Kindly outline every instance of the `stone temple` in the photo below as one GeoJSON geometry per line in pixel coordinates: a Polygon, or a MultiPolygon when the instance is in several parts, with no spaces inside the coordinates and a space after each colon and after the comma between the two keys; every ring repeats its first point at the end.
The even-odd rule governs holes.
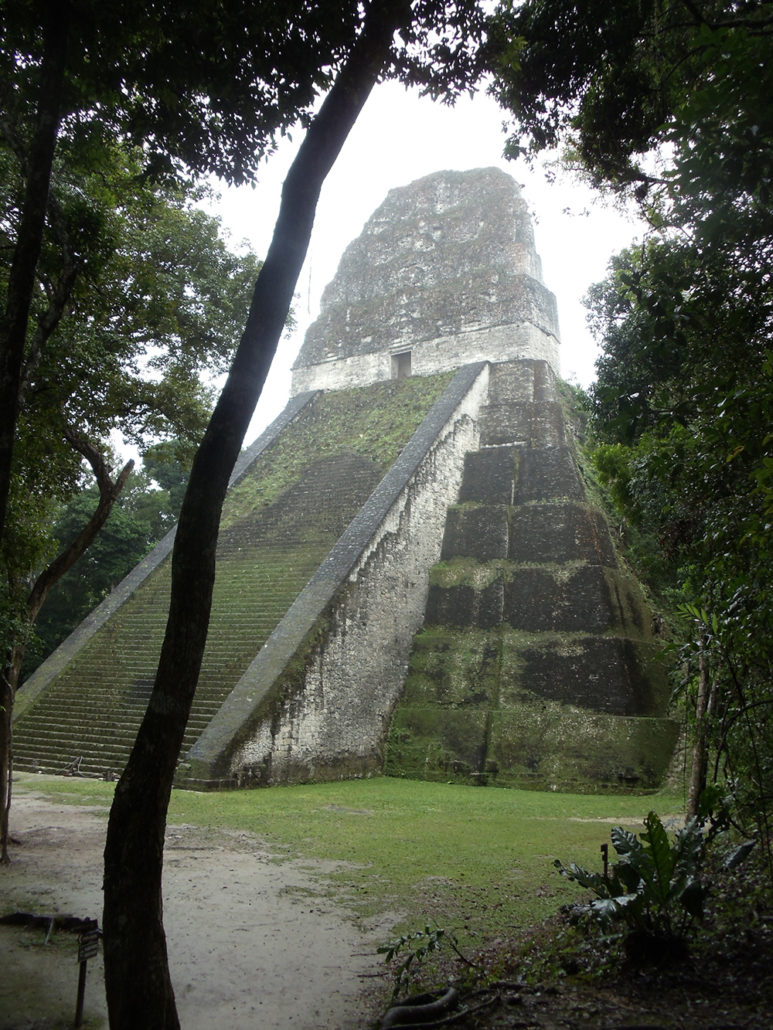
{"type": "MultiPolygon", "coordinates": [[[[224,509],[209,644],[177,774],[178,785],[205,788],[264,785],[385,773],[418,778],[569,790],[650,789],[658,785],[669,763],[678,728],[666,716],[667,688],[642,591],[618,556],[604,515],[595,504],[581,471],[559,372],[559,334],[555,298],[544,284],[526,205],[514,180],[497,169],[432,174],[389,195],[345,253],[293,368],[292,396],[283,413],[240,458],[224,509]]],[[[76,763],[83,775],[115,775],[123,768],[150,691],[166,619],[172,532],[32,676],[18,694],[14,732],[16,767],[59,773],[76,763]]]]}

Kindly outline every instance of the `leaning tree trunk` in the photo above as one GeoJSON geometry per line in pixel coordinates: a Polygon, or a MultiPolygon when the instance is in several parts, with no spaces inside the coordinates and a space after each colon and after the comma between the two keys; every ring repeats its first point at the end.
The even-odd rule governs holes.
{"type": "Polygon", "coordinates": [[[706,787],[708,760],[708,743],[709,721],[712,714],[714,689],[710,684],[710,672],[708,658],[706,651],[706,635],[702,634],[700,639],[698,689],[695,710],[695,732],[693,745],[686,815],[688,819],[697,817],[701,796],[706,787]]]}
{"type": "Polygon", "coordinates": [[[295,286],[307,250],[321,186],[388,57],[393,33],[411,12],[404,0],[393,0],[369,8],[365,28],[307,133],[286,179],[274,235],[255,288],[246,327],[226,383],[194,461],[180,515],[172,561],[172,585],[168,622],[152,694],[126,769],[118,782],[110,816],[105,851],[103,927],[107,1000],[111,1030],[157,1030],[180,1027],[169,973],[163,921],[161,884],[166,817],[175,769],[197,682],[207,634],[215,568],[215,552],[222,505],[232,471],[287,318],[295,286]]]}
{"type": "Polygon", "coordinates": [[[0,864],[9,864],[9,822],[12,800],[13,744],[12,724],[13,708],[29,637],[38,615],[50,591],[88,549],[103,528],[134,466],[134,460],[128,461],[114,482],[111,477],[110,470],[98,448],[87,438],[70,427],[64,426],[64,435],[73,448],[87,459],[95,475],[100,497],[94,513],[75,538],[46,567],[37,578],[26,600],[26,625],[24,635],[12,642],[2,673],[0,700],[2,707],[0,714],[0,864]]]}
{"type": "Polygon", "coordinates": [[[5,309],[0,320],[0,536],[3,531],[10,486],[12,457],[19,402],[19,392],[29,318],[37,265],[42,243],[53,160],[61,114],[60,110],[66,65],[66,44],[69,22],[69,0],[48,0],[42,7],[44,46],[36,125],[29,148],[27,175],[20,225],[9,274],[5,309]]]}

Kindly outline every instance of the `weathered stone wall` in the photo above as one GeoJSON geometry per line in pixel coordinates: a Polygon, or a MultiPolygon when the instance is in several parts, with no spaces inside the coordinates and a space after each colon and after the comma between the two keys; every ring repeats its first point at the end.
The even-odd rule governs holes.
{"type": "Polygon", "coordinates": [[[366,225],[361,235],[347,248],[334,279],[324,291],[320,316],[309,329],[293,370],[293,392],[358,386],[396,375],[395,355],[410,352],[412,375],[427,375],[479,361],[505,362],[529,357],[544,361],[558,370],[558,321],[555,297],[544,285],[527,207],[513,178],[492,168],[466,172],[439,172],[392,192],[366,225]]]}
{"type": "Polygon", "coordinates": [[[536,359],[545,361],[555,369],[558,364],[558,344],[555,336],[528,322],[523,322],[455,334],[409,344],[403,340],[386,351],[331,359],[306,367],[296,367],[293,372],[293,392],[354,388],[373,382],[394,378],[393,359],[398,354],[410,349],[411,359],[411,375],[432,375],[469,362],[490,361],[494,363],[524,359],[536,359]]]}
{"type": "Polygon", "coordinates": [[[404,692],[393,719],[387,747],[386,771],[393,775],[579,791],[651,789],[658,785],[668,765],[677,727],[666,717],[668,690],[663,667],[655,660],[661,644],[653,638],[653,620],[636,581],[618,560],[604,516],[585,495],[552,373],[538,362],[518,362],[492,367],[488,402],[481,411],[480,450],[467,455],[458,503],[449,509],[440,562],[431,571],[424,629],[415,638],[404,692]]]}
{"type": "Polygon", "coordinates": [[[263,784],[366,774],[380,769],[382,744],[389,718],[402,689],[411,639],[423,620],[430,568],[440,553],[446,510],[459,489],[465,453],[477,445],[478,413],[487,396],[488,366],[470,366],[458,375],[376,491],[321,566],[188,756],[187,781],[205,786],[237,782],[263,784]]]}
{"type": "MultiPolygon", "coordinates": [[[[35,671],[21,687],[14,706],[14,721],[20,720],[25,713],[92,640],[97,632],[130,600],[156,570],[170,557],[176,534],[176,525],[109,595],[35,671]]],[[[249,447],[242,452],[236,464],[229,483],[229,490],[239,483],[250,468],[314,399],[314,393],[295,396],[284,410],[249,447]]]]}
{"type": "MultiPolygon", "coordinates": [[[[387,381],[358,390],[314,394],[304,406],[296,398],[258,445],[248,450],[226,499],[218,540],[217,568],[207,644],[182,752],[186,753],[219,708],[338,539],[389,470],[453,377],[444,376],[387,381]]],[[[118,773],[125,765],[153,683],[167,615],[171,572],[167,541],[151,562],[143,563],[107,606],[33,677],[34,695],[24,686],[19,696],[27,700],[14,726],[17,767],[57,773],[79,758],[83,775],[118,773]]]]}

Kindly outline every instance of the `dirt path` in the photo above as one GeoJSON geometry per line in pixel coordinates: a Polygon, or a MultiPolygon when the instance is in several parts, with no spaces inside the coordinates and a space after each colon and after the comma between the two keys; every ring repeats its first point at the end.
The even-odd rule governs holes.
{"type": "MultiPolygon", "coordinates": [[[[393,916],[360,931],[343,908],[326,896],[321,864],[283,859],[246,834],[212,836],[190,827],[170,827],[167,839],[164,878],[165,924],[178,1009],[184,1030],[245,1030],[258,1027],[262,1030],[362,1030],[378,1011],[386,987],[371,976],[384,966],[374,950],[388,935],[393,916]]],[[[11,829],[19,844],[13,848],[14,864],[0,870],[0,915],[13,911],[68,914],[101,919],[101,879],[106,813],[70,806],[55,805],[29,794],[15,796],[11,829]]],[[[45,932],[0,927],[0,1030],[41,1030],[72,1026],[77,988],[77,939],[61,932],[44,946],[45,932]]],[[[106,1027],[101,957],[89,963],[84,1027],[106,1027]]]]}

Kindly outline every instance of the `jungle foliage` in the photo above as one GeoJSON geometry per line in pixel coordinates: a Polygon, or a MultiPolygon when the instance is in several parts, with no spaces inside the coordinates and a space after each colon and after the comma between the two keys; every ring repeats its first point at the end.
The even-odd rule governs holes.
{"type": "Polygon", "coordinates": [[[768,0],[730,3],[719,0],[652,0],[578,5],[530,0],[501,10],[495,92],[520,120],[510,151],[525,153],[563,144],[567,159],[594,183],[636,202],[652,227],[644,242],[613,258],[607,279],[588,293],[589,321],[602,349],[592,396],[595,462],[625,521],[661,555],[649,560],[670,582],[681,619],[683,691],[696,735],[692,763],[703,774],[694,779],[689,806],[694,813],[707,776],[728,791],[736,824],[769,844],[773,775],[771,712],[773,701],[773,355],[771,344],[773,309],[773,130],[771,46],[773,6],[768,0]]]}
{"type": "MultiPolygon", "coordinates": [[[[137,501],[139,482],[131,483],[134,461],[118,462],[113,440],[146,453],[151,476],[179,458],[190,464],[193,445],[203,429],[212,406],[212,389],[203,380],[224,371],[246,316],[248,293],[261,265],[253,254],[232,252],[217,221],[198,207],[207,192],[187,179],[154,181],[146,175],[142,150],[105,139],[101,127],[77,126],[63,132],[51,170],[46,221],[42,231],[18,381],[14,395],[16,415],[8,508],[0,544],[0,638],[2,645],[0,780],[3,816],[0,838],[6,855],[11,711],[33,627],[53,587],[95,545],[124,489],[137,501]]],[[[28,166],[22,141],[24,121],[13,122],[12,111],[0,125],[0,248],[6,256],[19,249],[28,166]]],[[[78,586],[73,576],[58,595],[59,618],[66,622],[89,611],[88,598],[98,599],[117,581],[106,536],[87,561],[90,574],[78,586]],[[105,561],[96,573],[95,555],[105,561]]],[[[130,545],[120,564],[125,574],[162,526],[144,528],[128,515],[128,508],[114,513],[108,534],[114,548],[130,545]]],[[[0,294],[10,303],[14,262],[5,262],[0,269],[0,294]]],[[[54,623],[44,628],[43,641],[58,642],[65,628],[54,623]]]]}
{"type": "Polygon", "coordinates": [[[650,812],[645,820],[643,832],[638,835],[621,826],[613,828],[610,838],[619,860],[601,873],[590,871],[573,862],[566,866],[558,859],[553,863],[561,875],[596,895],[587,904],[576,906],[576,912],[597,922],[606,930],[620,923],[625,929],[627,949],[633,956],[650,959],[667,949],[675,952],[680,949],[692,922],[702,918],[706,888],[701,879],[704,839],[701,822],[695,816],[671,839],[656,812],[650,812]]]}
{"type": "MultiPolygon", "coordinates": [[[[142,456],[141,468],[134,470],[101,530],[83,556],[52,588],[36,620],[33,633],[28,641],[22,673],[22,682],[131,571],[156,543],[174,526],[187,480],[190,464],[181,441],[160,441],[149,448],[142,456]]],[[[53,538],[66,542],[76,537],[98,503],[98,490],[92,485],[76,495],[59,509],[52,527],[53,538]]]]}

